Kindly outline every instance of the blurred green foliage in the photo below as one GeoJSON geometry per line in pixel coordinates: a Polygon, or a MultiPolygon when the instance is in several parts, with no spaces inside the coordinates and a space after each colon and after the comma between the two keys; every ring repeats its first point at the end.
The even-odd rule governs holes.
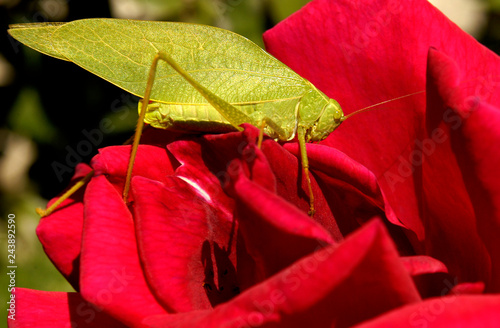
{"type": "Polygon", "coordinates": [[[491,9],[491,10],[496,11],[500,11],[500,0],[487,0],[488,3],[491,9]]]}

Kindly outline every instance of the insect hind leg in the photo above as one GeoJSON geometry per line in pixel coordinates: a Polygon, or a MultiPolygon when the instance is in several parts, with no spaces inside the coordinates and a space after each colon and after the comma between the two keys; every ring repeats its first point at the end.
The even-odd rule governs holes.
{"type": "Polygon", "coordinates": [[[144,123],[146,109],[149,102],[159,59],[166,62],[171,67],[197,90],[217,111],[239,131],[244,130],[239,126],[244,123],[251,123],[252,121],[250,117],[240,110],[227,102],[210,91],[198,82],[186,71],[168,54],[164,52],[158,52],[153,59],[149,73],[145,92],[142,101],[142,108],[136,129],[128,167],[123,196],[124,201],[127,202],[134,163],[144,123]]]}
{"type": "Polygon", "coordinates": [[[146,88],[142,102],[142,109],[139,116],[135,131],[129,162],[127,169],[125,184],[123,192],[123,199],[125,203],[127,203],[130,187],[134,163],[143,129],[144,125],[144,120],[152,89],[156,72],[157,65],[159,58],[158,53],[154,58],[152,62],[148,77],[146,88]]]}

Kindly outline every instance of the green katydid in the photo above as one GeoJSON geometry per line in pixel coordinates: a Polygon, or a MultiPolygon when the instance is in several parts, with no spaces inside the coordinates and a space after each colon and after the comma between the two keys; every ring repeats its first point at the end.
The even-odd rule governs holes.
{"type": "Polygon", "coordinates": [[[127,91],[142,98],[139,118],[123,195],[127,199],[133,165],[143,123],[159,128],[207,132],[217,132],[242,129],[239,124],[249,123],[261,129],[259,148],[264,132],[278,141],[288,141],[297,137],[300,146],[302,167],[306,178],[310,202],[310,214],[314,214],[314,199],[310,179],[306,142],[319,141],[325,138],[346,119],[338,103],[321,92],[315,86],[249,40],[233,32],[213,27],[195,24],[108,19],[87,19],[64,23],[40,23],[12,25],[9,33],[17,40],[45,54],[74,63],[127,91]]]}

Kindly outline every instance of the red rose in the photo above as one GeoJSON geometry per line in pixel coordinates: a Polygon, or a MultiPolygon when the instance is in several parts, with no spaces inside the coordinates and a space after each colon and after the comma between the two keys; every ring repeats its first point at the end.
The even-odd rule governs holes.
{"type": "MultiPolygon", "coordinates": [[[[381,224],[377,222],[368,225],[352,243],[345,243],[330,209],[341,194],[352,209],[350,214],[344,208],[335,214],[347,223],[350,216],[361,221],[347,224],[341,230],[351,230],[375,215],[382,215],[383,198],[371,173],[344,155],[324,146],[311,147],[311,158],[317,158],[315,192],[318,197],[318,212],[314,220],[307,216],[308,204],[307,194],[297,187],[300,164],[299,159],[273,141],[266,139],[261,150],[256,148],[258,130],[248,125],[245,132],[199,137],[186,137],[169,144],[169,132],[149,130],[143,138],[149,145],[141,145],[132,183],[131,212],[120,198],[130,147],[122,146],[104,148],[91,164],[96,174],[88,185],[52,215],[42,219],[37,231],[48,255],[81,295],[83,308],[92,310],[84,313],[61,301],[59,305],[67,311],[53,311],[52,325],[58,319],[63,323],[68,317],[101,324],[93,319],[110,320],[105,313],[130,326],[139,326],[177,319],[171,313],[185,313],[194,321],[193,311],[205,311],[198,320],[204,320],[205,315],[221,315],[212,308],[223,309],[242,303],[245,307],[233,317],[219,319],[213,326],[225,325],[224,320],[242,326],[266,319],[258,310],[278,311],[281,306],[290,306],[284,299],[298,296],[298,301],[314,305],[322,297],[311,292],[311,287],[323,295],[324,284],[330,284],[332,294],[348,292],[337,289],[367,274],[380,282],[373,286],[373,298],[366,299],[366,317],[420,298],[410,277],[381,224]],[[373,261],[385,267],[375,278],[365,266],[373,261]],[[104,310],[99,317],[89,314],[94,310],[90,304],[104,310]],[[387,304],[379,302],[377,294],[386,293],[387,304]],[[364,250],[354,258],[352,248],[364,250]],[[398,278],[385,282],[387,273],[398,278]],[[337,279],[330,279],[340,271],[346,271],[337,279]],[[391,285],[406,286],[402,292],[391,285]],[[330,261],[329,257],[338,257],[340,262],[330,261]],[[230,197],[222,190],[221,183],[225,186],[230,197]],[[322,195],[322,189],[332,191],[322,195]],[[301,206],[301,211],[291,203],[301,206]]],[[[43,292],[20,290],[17,297],[27,302],[18,304],[19,313],[30,313],[28,299],[53,296],[43,292]]],[[[80,164],[75,178],[85,175],[90,168],[80,164]]],[[[364,295],[369,289],[351,286],[349,294],[356,288],[364,295]]],[[[190,320],[186,325],[197,326],[190,320]]],[[[362,297],[354,293],[350,298],[362,297]]]]}
{"type": "MultiPolygon", "coordinates": [[[[385,327],[389,326],[434,327],[471,326],[493,327],[500,319],[499,244],[499,179],[495,172],[500,160],[494,146],[500,138],[497,126],[500,82],[495,82],[498,58],[456,27],[425,1],[338,1],[316,0],[264,35],[270,52],[344,105],[347,113],[370,104],[426,89],[426,94],[405,98],[378,110],[350,118],[323,143],[307,145],[317,211],[313,219],[307,216],[308,199],[296,142],[282,146],[267,138],[261,150],[256,147],[257,129],[247,125],[244,132],[190,137],[150,129],[143,138],[134,170],[129,207],[122,201],[121,194],[130,148],[122,146],[104,148],[91,164],[96,173],[87,186],[39,224],[37,233],[49,257],[75,288],[76,294],[16,289],[16,321],[9,320],[9,327],[58,327],[73,324],[96,327],[338,327],[385,327]]],[[[74,179],[84,176],[91,168],[80,164],[74,179]]]]}

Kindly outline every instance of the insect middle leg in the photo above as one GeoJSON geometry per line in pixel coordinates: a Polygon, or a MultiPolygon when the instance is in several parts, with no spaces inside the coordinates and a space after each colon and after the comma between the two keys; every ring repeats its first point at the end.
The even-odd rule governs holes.
{"type": "MultiPolygon", "coordinates": [[[[314,201],[314,195],[312,189],[307,152],[306,147],[306,127],[298,126],[297,130],[297,134],[301,156],[301,163],[302,167],[306,180],[308,191],[310,208],[308,213],[311,217],[315,214],[314,201]]],[[[263,136],[264,127],[268,126],[278,135],[280,140],[286,140],[286,135],[284,130],[270,118],[264,116],[260,116],[258,120],[262,123],[259,124],[260,130],[258,142],[258,148],[262,148],[261,147],[263,136]]]]}
{"type": "Polygon", "coordinates": [[[252,117],[255,122],[257,122],[256,126],[258,126],[260,130],[258,139],[257,146],[260,150],[263,140],[264,132],[264,128],[267,126],[273,130],[278,137],[279,140],[287,140],[287,136],[285,131],[277,124],[271,119],[267,117],[262,115],[258,115],[257,113],[253,113],[252,117]]]}

